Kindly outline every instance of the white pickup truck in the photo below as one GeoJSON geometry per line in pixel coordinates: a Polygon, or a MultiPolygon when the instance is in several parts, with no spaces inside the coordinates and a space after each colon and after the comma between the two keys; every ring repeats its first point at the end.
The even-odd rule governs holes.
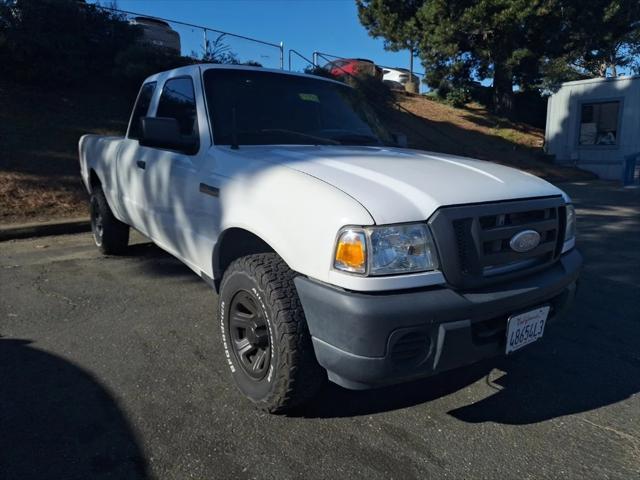
{"type": "Polygon", "coordinates": [[[575,213],[569,197],[558,188],[530,174],[488,162],[398,147],[356,90],[341,83],[319,77],[251,67],[202,64],[152,75],[142,84],[125,138],[84,135],[79,142],[81,175],[91,197],[91,219],[96,245],[107,255],[125,251],[131,226],[186,264],[219,292],[217,320],[226,363],[241,392],[260,407],[271,412],[283,411],[312,397],[326,378],[348,389],[363,389],[414,379],[462,366],[493,355],[508,354],[542,337],[547,323],[557,321],[574,298],[582,258],[575,246],[575,213]]]}

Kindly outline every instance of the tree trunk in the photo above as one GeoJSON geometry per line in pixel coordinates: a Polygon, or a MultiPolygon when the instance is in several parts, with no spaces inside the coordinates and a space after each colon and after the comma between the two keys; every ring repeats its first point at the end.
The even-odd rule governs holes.
{"type": "Polygon", "coordinates": [[[415,51],[412,45],[409,47],[410,55],[409,69],[410,71],[409,81],[405,85],[405,90],[410,93],[419,93],[419,84],[416,84],[413,79],[414,77],[413,71],[414,67],[414,55],[415,51]]]}
{"type": "Polygon", "coordinates": [[[601,77],[605,78],[607,76],[608,64],[606,61],[602,61],[599,66],[598,69],[598,76],[601,77]]]}
{"type": "Polygon", "coordinates": [[[411,82],[413,79],[413,69],[414,55],[414,51],[413,47],[410,47],[410,68],[409,66],[410,72],[410,76],[411,82]]]}
{"type": "Polygon", "coordinates": [[[493,90],[494,109],[496,113],[509,116],[513,112],[514,106],[513,81],[511,70],[505,66],[499,63],[494,63],[493,90]]]}

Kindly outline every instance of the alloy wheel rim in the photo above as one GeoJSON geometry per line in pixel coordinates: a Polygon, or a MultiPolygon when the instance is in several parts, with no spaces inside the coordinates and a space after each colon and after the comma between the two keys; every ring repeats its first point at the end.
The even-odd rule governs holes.
{"type": "Polygon", "coordinates": [[[254,296],[246,291],[242,290],[235,295],[230,305],[229,318],[229,327],[232,349],[237,360],[247,375],[255,380],[261,380],[267,374],[271,359],[271,348],[267,321],[262,310],[254,296]]]}

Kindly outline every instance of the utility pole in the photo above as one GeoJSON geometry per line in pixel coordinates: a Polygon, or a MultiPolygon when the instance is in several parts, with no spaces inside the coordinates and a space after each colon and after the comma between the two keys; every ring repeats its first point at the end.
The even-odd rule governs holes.
{"type": "Polygon", "coordinates": [[[410,57],[409,68],[410,72],[410,76],[409,81],[405,86],[405,90],[411,93],[419,93],[419,86],[414,83],[413,65],[414,59],[414,49],[413,44],[409,46],[410,57]]]}
{"type": "Polygon", "coordinates": [[[414,51],[412,45],[409,49],[410,53],[410,64],[409,62],[410,68],[410,78],[412,82],[413,80],[413,69],[414,51]]]}

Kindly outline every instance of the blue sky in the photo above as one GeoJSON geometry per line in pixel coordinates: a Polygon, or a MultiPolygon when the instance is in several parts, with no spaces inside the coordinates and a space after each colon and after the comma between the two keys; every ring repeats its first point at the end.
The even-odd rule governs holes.
{"type": "MultiPolygon", "coordinates": [[[[285,67],[287,62],[286,53],[291,47],[310,57],[313,51],[317,50],[340,56],[368,58],[381,65],[409,67],[409,51],[389,52],[384,50],[382,40],[371,38],[358,19],[355,1],[351,0],[117,0],[117,6],[121,9],[196,24],[277,43],[283,41],[285,45],[285,67]]],[[[251,55],[266,66],[277,66],[278,50],[265,47],[252,47],[246,42],[227,38],[223,40],[245,60],[251,55]]],[[[201,49],[203,33],[183,27],[175,27],[181,35],[184,53],[201,49]]],[[[293,69],[304,68],[304,61],[294,57],[293,69]]],[[[419,72],[423,69],[417,61],[414,68],[419,72]]]]}

